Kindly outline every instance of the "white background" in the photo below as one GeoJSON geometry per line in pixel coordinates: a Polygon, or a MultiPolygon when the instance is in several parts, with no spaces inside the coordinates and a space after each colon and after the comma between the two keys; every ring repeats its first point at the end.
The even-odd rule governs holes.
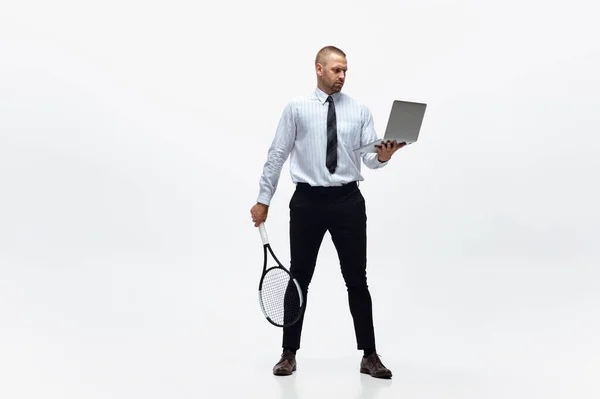
{"type": "MultiPolygon", "coordinates": [[[[598,154],[600,149],[598,9],[591,1],[552,2],[528,1],[215,2],[122,0],[101,2],[25,1],[3,3],[0,19],[0,390],[2,398],[215,398],[235,394],[245,398],[587,398],[598,397],[600,361],[599,227],[598,154]],[[258,194],[258,181],[281,111],[290,98],[312,92],[316,83],[313,62],[317,50],[332,43],[348,53],[349,73],[344,90],[369,106],[382,136],[393,99],[424,101],[428,106],[419,142],[398,152],[386,168],[374,172],[363,167],[369,224],[369,282],[373,296],[378,350],[394,373],[393,381],[379,381],[358,374],[359,357],[335,249],[326,235],[311,288],[297,374],[277,379],[270,372],[280,353],[281,332],[263,320],[255,294],[262,265],[261,241],[248,213],[258,194]]],[[[288,262],[288,202],[293,190],[287,162],[266,223],[273,248],[284,262],[288,262]]]]}

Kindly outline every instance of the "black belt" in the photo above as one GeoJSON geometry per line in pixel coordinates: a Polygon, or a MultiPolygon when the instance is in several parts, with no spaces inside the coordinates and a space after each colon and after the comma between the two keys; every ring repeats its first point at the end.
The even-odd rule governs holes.
{"type": "Polygon", "coordinates": [[[297,183],[297,189],[305,191],[309,191],[317,193],[330,194],[339,194],[346,193],[354,191],[359,187],[356,181],[354,181],[340,186],[311,186],[310,184],[302,182],[297,183]]]}

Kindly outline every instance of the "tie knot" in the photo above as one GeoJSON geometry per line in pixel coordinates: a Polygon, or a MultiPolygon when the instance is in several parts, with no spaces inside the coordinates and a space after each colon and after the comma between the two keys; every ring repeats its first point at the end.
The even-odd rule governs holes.
{"type": "Polygon", "coordinates": [[[332,103],[333,103],[333,99],[331,95],[328,96],[326,101],[332,103]]]}

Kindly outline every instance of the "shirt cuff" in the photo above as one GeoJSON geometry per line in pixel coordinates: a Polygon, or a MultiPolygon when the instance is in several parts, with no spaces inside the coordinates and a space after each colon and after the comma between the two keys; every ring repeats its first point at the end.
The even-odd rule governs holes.
{"type": "Polygon", "coordinates": [[[269,206],[271,201],[271,197],[265,194],[260,194],[257,199],[257,202],[269,206]]]}

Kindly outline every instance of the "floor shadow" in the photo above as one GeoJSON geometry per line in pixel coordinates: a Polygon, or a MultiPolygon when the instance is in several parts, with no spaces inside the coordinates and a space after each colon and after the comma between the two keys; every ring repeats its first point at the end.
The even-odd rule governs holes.
{"type": "Polygon", "coordinates": [[[381,393],[391,388],[392,384],[392,379],[382,379],[374,378],[369,375],[364,374],[360,374],[360,383],[361,389],[354,399],[374,399],[378,398],[381,393]]]}

